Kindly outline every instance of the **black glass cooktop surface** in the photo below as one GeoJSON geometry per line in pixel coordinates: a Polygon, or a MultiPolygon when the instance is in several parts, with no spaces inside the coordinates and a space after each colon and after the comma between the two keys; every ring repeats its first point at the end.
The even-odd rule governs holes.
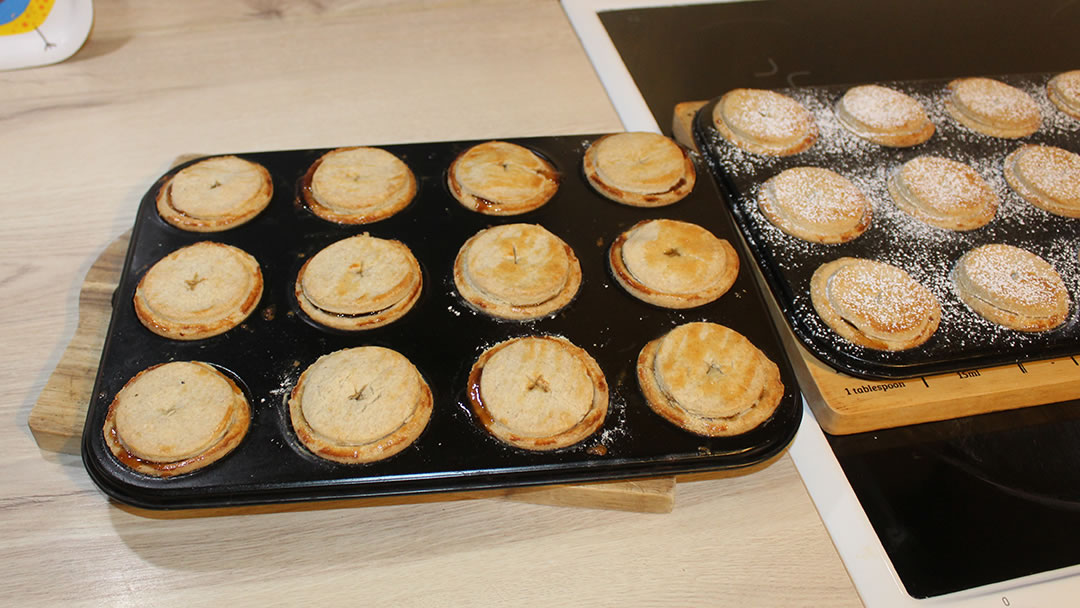
{"type": "MultiPolygon", "coordinates": [[[[682,101],[711,99],[734,87],[768,88],[1080,70],[1080,4],[1074,0],[1036,0],[1031,2],[960,0],[941,2],[925,0],[767,0],[601,12],[600,18],[661,129],[670,134],[673,106],[682,101]]],[[[826,437],[908,593],[919,599],[1080,564],[1080,401],[1064,403],[863,434],[826,437]]]]}
{"type": "Polygon", "coordinates": [[[777,88],[805,85],[830,85],[899,80],[936,79],[963,76],[1065,71],[1080,68],[1080,4],[1074,0],[947,0],[757,0],[752,1],[603,12],[599,17],[662,130],[670,134],[672,109],[678,102],[711,99],[734,87],[777,88]]]}

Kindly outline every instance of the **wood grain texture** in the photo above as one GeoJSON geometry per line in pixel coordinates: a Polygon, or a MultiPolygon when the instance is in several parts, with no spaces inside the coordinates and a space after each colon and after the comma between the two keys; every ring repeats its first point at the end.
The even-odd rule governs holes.
{"type": "Polygon", "coordinates": [[[180,152],[212,153],[616,131],[622,127],[558,2],[526,0],[322,0],[318,2],[210,1],[152,3],[97,0],[91,40],[73,59],[46,68],[0,73],[0,128],[5,132],[0,177],[5,189],[0,212],[0,364],[0,445],[0,524],[3,604],[21,606],[199,606],[351,605],[681,606],[859,606],[859,599],[788,455],[752,473],[679,480],[675,510],[663,515],[595,509],[556,508],[475,494],[269,507],[244,511],[151,514],[112,504],[92,485],[76,456],[39,449],[28,427],[29,415],[77,329],[80,288],[98,254],[131,226],[140,197],[180,152]]]}
{"type": "Polygon", "coordinates": [[[83,424],[94,387],[94,382],[106,336],[112,309],[112,298],[119,281],[130,235],[129,231],[108,245],[90,268],[79,294],[78,321],[75,333],[45,385],[29,415],[28,424],[40,449],[79,455],[83,424]]]}
{"type": "MultiPolygon", "coordinates": [[[[769,297],[770,312],[777,325],[806,399],[822,429],[832,434],[848,434],[883,429],[1058,402],[1080,396],[1080,361],[1076,356],[985,368],[899,380],[868,380],[851,376],[838,371],[817,359],[797,342],[774,299],[769,297]]],[[[708,102],[689,101],[677,104],[673,110],[672,127],[675,140],[696,151],[692,131],[692,121],[697,111],[708,102]]],[[[766,284],[755,266],[755,275],[760,285],[766,284]]]]}

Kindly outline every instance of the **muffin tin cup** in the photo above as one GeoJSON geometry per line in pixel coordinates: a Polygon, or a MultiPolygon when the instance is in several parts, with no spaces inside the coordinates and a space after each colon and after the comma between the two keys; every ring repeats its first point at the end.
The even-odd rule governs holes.
{"type": "Polygon", "coordinates": [[[138,211],[85,424],[82,451],[85,468],[100,488],[113,499],[139,507],[162,509],[230,506],[609,480],[745,467],[770,459],[790,444],[803,413],[796,381],[745,257],[736,283],[724,297],[700,308],[678,311],[654,307],[632,297],[617,285],[606,264],[607,248],[619,234],[642,219],[670,218],[694,222],[735,243],[739,236],[712,183],[699,182],[694,192],[676,205],[652,210],[625,206],[606,199],[588,187],[580,167],[584,151],[599,135],[511,139],[550,160],[562,176],[559,191],[544,207],[518,216],[496,217],[469,211],[452,197],[446,185],[446,169],[457,155],[478,142],[452,142],[381,146],[406,162],[418,177],[418,193],[410,205],[392,217],[366,225],[339,225],[319,218],[303,207],[300,191],[303,175],[325,149],[237,154],[267,167],[274,181],[274,196],[268,208],[248,223],[214,235],[185,232],[167,224],[155,213],[154,200],[159,187],[183,164],[161,178],[145,195],[138,211]],[[409,358],[431,387],[435,407],[427,428],[411,446],[386,460],[360,465],[340,464],[315,457],[298,442],[291,426],[286,402],[300,374],[321,355],[364,344],[389,347],[409,358]],[[165,480],[139,474],[120,464],[104,445],[101,429],[108,407],[123,384],[143,368],[170,360],[201,360],[217,366],[235,378],[251,403],[254,416],[247,436],[233,452],[204,469],[165,480]],[[610,409],[601,429],[578,445],[550,452],[533,452],[508,446],[486,433],[473,414],[466,393],[470,366],[485,349],[513,336],[559,334],[590,353],[598,362],[611,389],[610,409]],[[682,323],[703,320],[723,324],[743,334],[780,367],[786,393],[772,418],[741,437],[704,438],[670,424],[648,408],[637,385],[635,363],[644,344],[682,323]],[[567,308],[534,322],[496,320],[473,309],[456,293],[452,277],[453,261],[461,245],[479,230],[493,225],[518,222],[539,223],[571,245],[582,265],[583,285],[567,308]],[[178,248],[202,240],[225,242],[249,252],[260,262],[266,284],[261,302],[245,323],[221,335],[191,342],[170,341],[143,328],[133,312],[132,297],[138,280],[154,262],[178,248]],[[302,263],[330,243],[361,232],[406,243],[420,262],[424,286],[415,307],[393,324],[355,333],[329,329],[308,320],[295,301],[294,282],[302,263]]]}
{"type": "Polygon", "coordinates": [[[729,207],[793,333],[810,353],[840,372],[869,379],[896,379],[951,372],[1038,358],[1080,354],[1080,323],[1077,302],[1080,297],[1080,219],[1055,216],[1026,202],[1006,184],[1001,163],[1010,152],[1025,144],[1045,144],[1080,153],[1080,122],[1062,113],[1047,99],[1045,85],[1053,73],[994,77],[1029,93],[1041,108],[1042,126],[1034,135],[1017,139],[996,138],[972,132],[952,119],[943,108],[949,80],[884,82],[876,83],[907,93],[922,103],[937,131],[927,142],[909,148],[889,148],[866,141],[846,130],[836,118],[833,107],[851,85],[777,89],[803,104],[813,116],[820,130],[817,142],[805,152],[786,157],[769,157],[746,153],[722,138],[712,124],[712,114],[719,97],[702,107],[692,121],[694,137],[714,178],[721,186],[729,207]],[[826,326],[812,306],[809,287],[812,274],[820,265],[845,256],[874,259],[898,266],[933,292],[942,305],[942,320],[935,334],[924,345],[904,351],[878,351],[849,343],[826,326]],[[1056,329],[1033,334],[1012,330],[982,319],[956,297],[949,275],[960,256],[979,245],[1003,242],[1031,251],[1053,265],[1063,279],[1072,301],[1067,321],[1056,329]],[[783,233],[766,219],[756,205],[762,183],[783,171],[800,165],[828,168],[852,180],[873,205],[873,222],[866,232],[850,242],[836,245],[814,244],[783,233]],[[986,180],[1002,202],[993,221],[981,228],[960,233],[932,227],[899,210],[887,191],[887,179],[907,161],[921,155],[941,156],[969,164],[986,180]]]}

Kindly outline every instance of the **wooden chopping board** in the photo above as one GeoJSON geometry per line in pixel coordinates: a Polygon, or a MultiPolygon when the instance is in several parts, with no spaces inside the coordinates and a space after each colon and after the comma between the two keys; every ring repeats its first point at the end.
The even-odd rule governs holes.
{"type": "MultiPolygon", "coordinates": [[[[820,426],[827,432],[834,434],[848,434],[896,427],[1058,402],[1080,398],[1080,361],[1075,357],[1042,360],[900,380],[877,381],[861,379],[838,372],[813,356],[798,343],[769,291],[765,288],[773,319],[779,329],[804,395],[820,426]]],[[[673,134],[678,142],[691,149],[696,149],[692,133],[693,116],[707,101],[693,101],[676,104],[673,117],[673,134]]],[[[766,285],[756,266],[752,265],[760,285],[766,285]]]]}
{"type": "MultiPolygon", "coordinates": [[[[73,337],[31,411],[28,424],[39,447],[44,450],[79,455],[81,450],[81,436],[111,315],[113,294],[119,283],[130,236],[130,231],[114,240],[100,255],[91,267],[81,288],[79,302],[79,321],[73,337]]],[[[529,503],[653,513],[668,513],[673,509],[676,482],[673,476],[640,480],[509,489],[474,494],[483,497],[498,497],[529,503]]],[[[741,473],[729,472],[718,475],[727,476],[741,473]]]]}

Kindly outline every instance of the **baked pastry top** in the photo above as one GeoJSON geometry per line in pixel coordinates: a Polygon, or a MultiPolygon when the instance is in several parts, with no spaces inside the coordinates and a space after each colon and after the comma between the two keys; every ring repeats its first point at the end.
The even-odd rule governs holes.
{"type": "Polygon", "coordinates": [[[774,91],[758,89],[733,89],[722,96],[715,106],[713,112],[713,124],[723,137],[737,146],[755,154],[775,156],[787,156],[807,150],[816,140],[818,133],[817,126],[811,114],[796,100],[774,91]]]}
{"type": "Polygon", "coordinates": [[[1047,93],[1049,98],[1059,110],[1075,118],[1080,119],[1080,69],[1058,74],[1047,83],[1047,93]]]}
{"type": "Polygon", "coordinates": [[[262,165],[233,156],[222,156],[207,159],[185,167],[172,176],[158,191],[156,204],[159,215],[168,223],[183,230],[201,232],[222,231],[246,223],[266,208],[272,198],[273,186],[270,175],[262,165]]]}
{"type": "Polygon", "coordinates": [[[146,368],[130,379],[116,395],[107,412],[103,431],[106,445],[121,463],[138,472],[157,477],[169,477],[197,470],[218,460],[233,450],[246,434],[251,418],[250,405],[239,387],[227,376],[208,364],[196,361],[175,361],[146,368]]]}
{"type": "Polygon", "coordinates": [[[812,275],[810,285],[812,305],[823,321],[840,336],[857,345],[878,350],[895,351],[917,347],[929,340],[938,327],[941,319],[941,309],[937,297],[899,268],[882,262],[858,258],[842,257],[819,267],[812,275]]]}
{"type": "Polygon", "coordinates": [[[299,306],[313,321],[332,328],[346,330],[364,330],[384,326],[400,318],[410,310],[419,298],[422,288],[422,274],[418,261],[407,246],[398,241],[373,237],[365,233],[337,241],[318,252],[303,265],[298,274],[295,286],[295,293],[299,306]]]}
{"type": "Polygon", "coordinates": [[[1048,330],[1059,326],[1068,318],[1070,303],[1069,294],[1059,273],[1048,263],[1037,255],[1020,248],[1004,244],[991,244],[978,247],[964,254],[953,269],[952,278],[956,294],[971,309],[987,320],[1006,327],[1022,331],[1032,332],[1048,330]]]}
{"type": "Polygon", "coordinates": [[[418,190],[414,174],[406,164],[388,151],[370,147],[351,147],[333,150],[320,157],[310,168],[305,176],[302,191],[305,203],[314,214],[330,221],[346,224],[362,224],[374,222],[391,216],[403,209],[411,202],[418,190]]]}
{"type": "Polygon", "coordinates": [[[769,419],[779,404],[784,392],[778,366],[742,335],[731,329],[714,323],[696,322],[676,327],[663,336],[648,343],[639,354],[636,369],[640,388],[650,407],[667,420],[689,431],[706,436],[730,436],[747,432],[769,419]]]}
{"type": "Polygon", "coordinates": [[[531,150],[522,146],[502,141],[491,141],[471,147],[453,161],[448,170],[448,185],[453,196],[466,208],[488,215],[516,215],[536,209],[548,202],[558,189],[559,175],[550,164],[531,150]]]}
{"type": "Polygon", "coordinates": [[[960,162],[936,156],[919,156],[907,162],[888,179],[888,190],[895,204],[902,210],[929,225],[944,229],[960,231],[976,229],[989,223],[993,218],[999,205],[998,195],[972,167],[960,162]]]}
{"type": "Polygon", "coordinates": [[[693,163],[686,151],[669,138],[651,132],[632,132],[607,135],[598,139],[590,145],[584,156],[583,165],[586,178],[595,190],[610,200],[634,206],[653,207],[669,205],[681,200],[693,190],[696,175],[693,163]]]}
{"type": "Polygon", "coordinates": [[[1080,155],[1061,148],[1042,145],[1024,145],[1008,155],[1004,162],[1004,175],[1010,187],[1031,204],[1056,215],[1068,217],[1080,217],[1080,155]]]}
{"type": "Polygon", "coordinates": [[[315,455],[325,459],[348,464],[363,463],[385,459],[402,451],[416,440],[426,427],[433,409],[433,399],[429,386],[414,365],[400,353],[384,347],[364,346],[341,350],[320,357],[302,373],[290,396],[288,404],[292,426],[302,444],[315,455]]]}
{"type": "Polygon", "coordinates": [[[1018,138],[1030,135],[1039,129],[1042,120],[1038,105],[1028,93],[997,80],[986,78],[962,78],[951,81],[948,85],[948,94],[944,103],[946,111],[959,123],[976,132],[1000,138],[1018,138]]]}
{"type": "Polygon", "coordinates": [[[807,241],[826,244],[843,243],[857,238],[870,226],[872,219],[872,207],[870,203],[850,180],[830,170],[816,167],[797,167],[788,169],[765,181],[760,190],[758,201],[759,208],[767,219],[785,233],[807,241]]]}
{"type": "Polygon", "coordinates": [[[887,87],[870,84],[849,88],[835,106],[836,115],[841,125],[856,135],[877,144],[892,147],[909,147],[925,142],[935,133],[935,127],[928,117],[922,105],[911,96],[887,87]]]}
{"type": "Polygon", "coordinates": [[[530,224],[506,224],[488,228],[477,233],[464,243],[455,259],[453,276],[457,290],[467,302],[482,312],[504,319],[525,320],[540,318],[556,312],[570,303],[580,288],[582,277],[580,262],[569,245],[541,226],[530,224]]]}
{"type": "Polygon", "coordinates": [[[176,250],[155,263],[138,282],[133,299],[136,315],[146,328],[163,337],[179,340],[197,340],[221,334],[243,322],[257,306],[263,291],[263,278],[259,264],[251,255],[235,247],[215,242],[203,241],[176,250]]]}
{"type": "Polygon", "coordinates": [[[469,378],[468,394],[473,410],[479,421],[493,436],[510,445],[529,450],[553,450],[575,445],[590,436],[603,424],[608,409],[609,389],[601,369],[590,355],[564,338],[556,336],[526,336],[501,342],[482,353],[472,367],[469,378]]]}
{"type": "Polygon", "coordinates": [[[739,259],[734,249],[728,241],[717,237],[698,225],[674,220],[658,219],[641,221],[617,237],[609,250],[609,263],[616,281],[633,296],[650,304],[667,308],[689,308],[703,305],[719,298],[730,289],[739,273],[739,259]]]}

